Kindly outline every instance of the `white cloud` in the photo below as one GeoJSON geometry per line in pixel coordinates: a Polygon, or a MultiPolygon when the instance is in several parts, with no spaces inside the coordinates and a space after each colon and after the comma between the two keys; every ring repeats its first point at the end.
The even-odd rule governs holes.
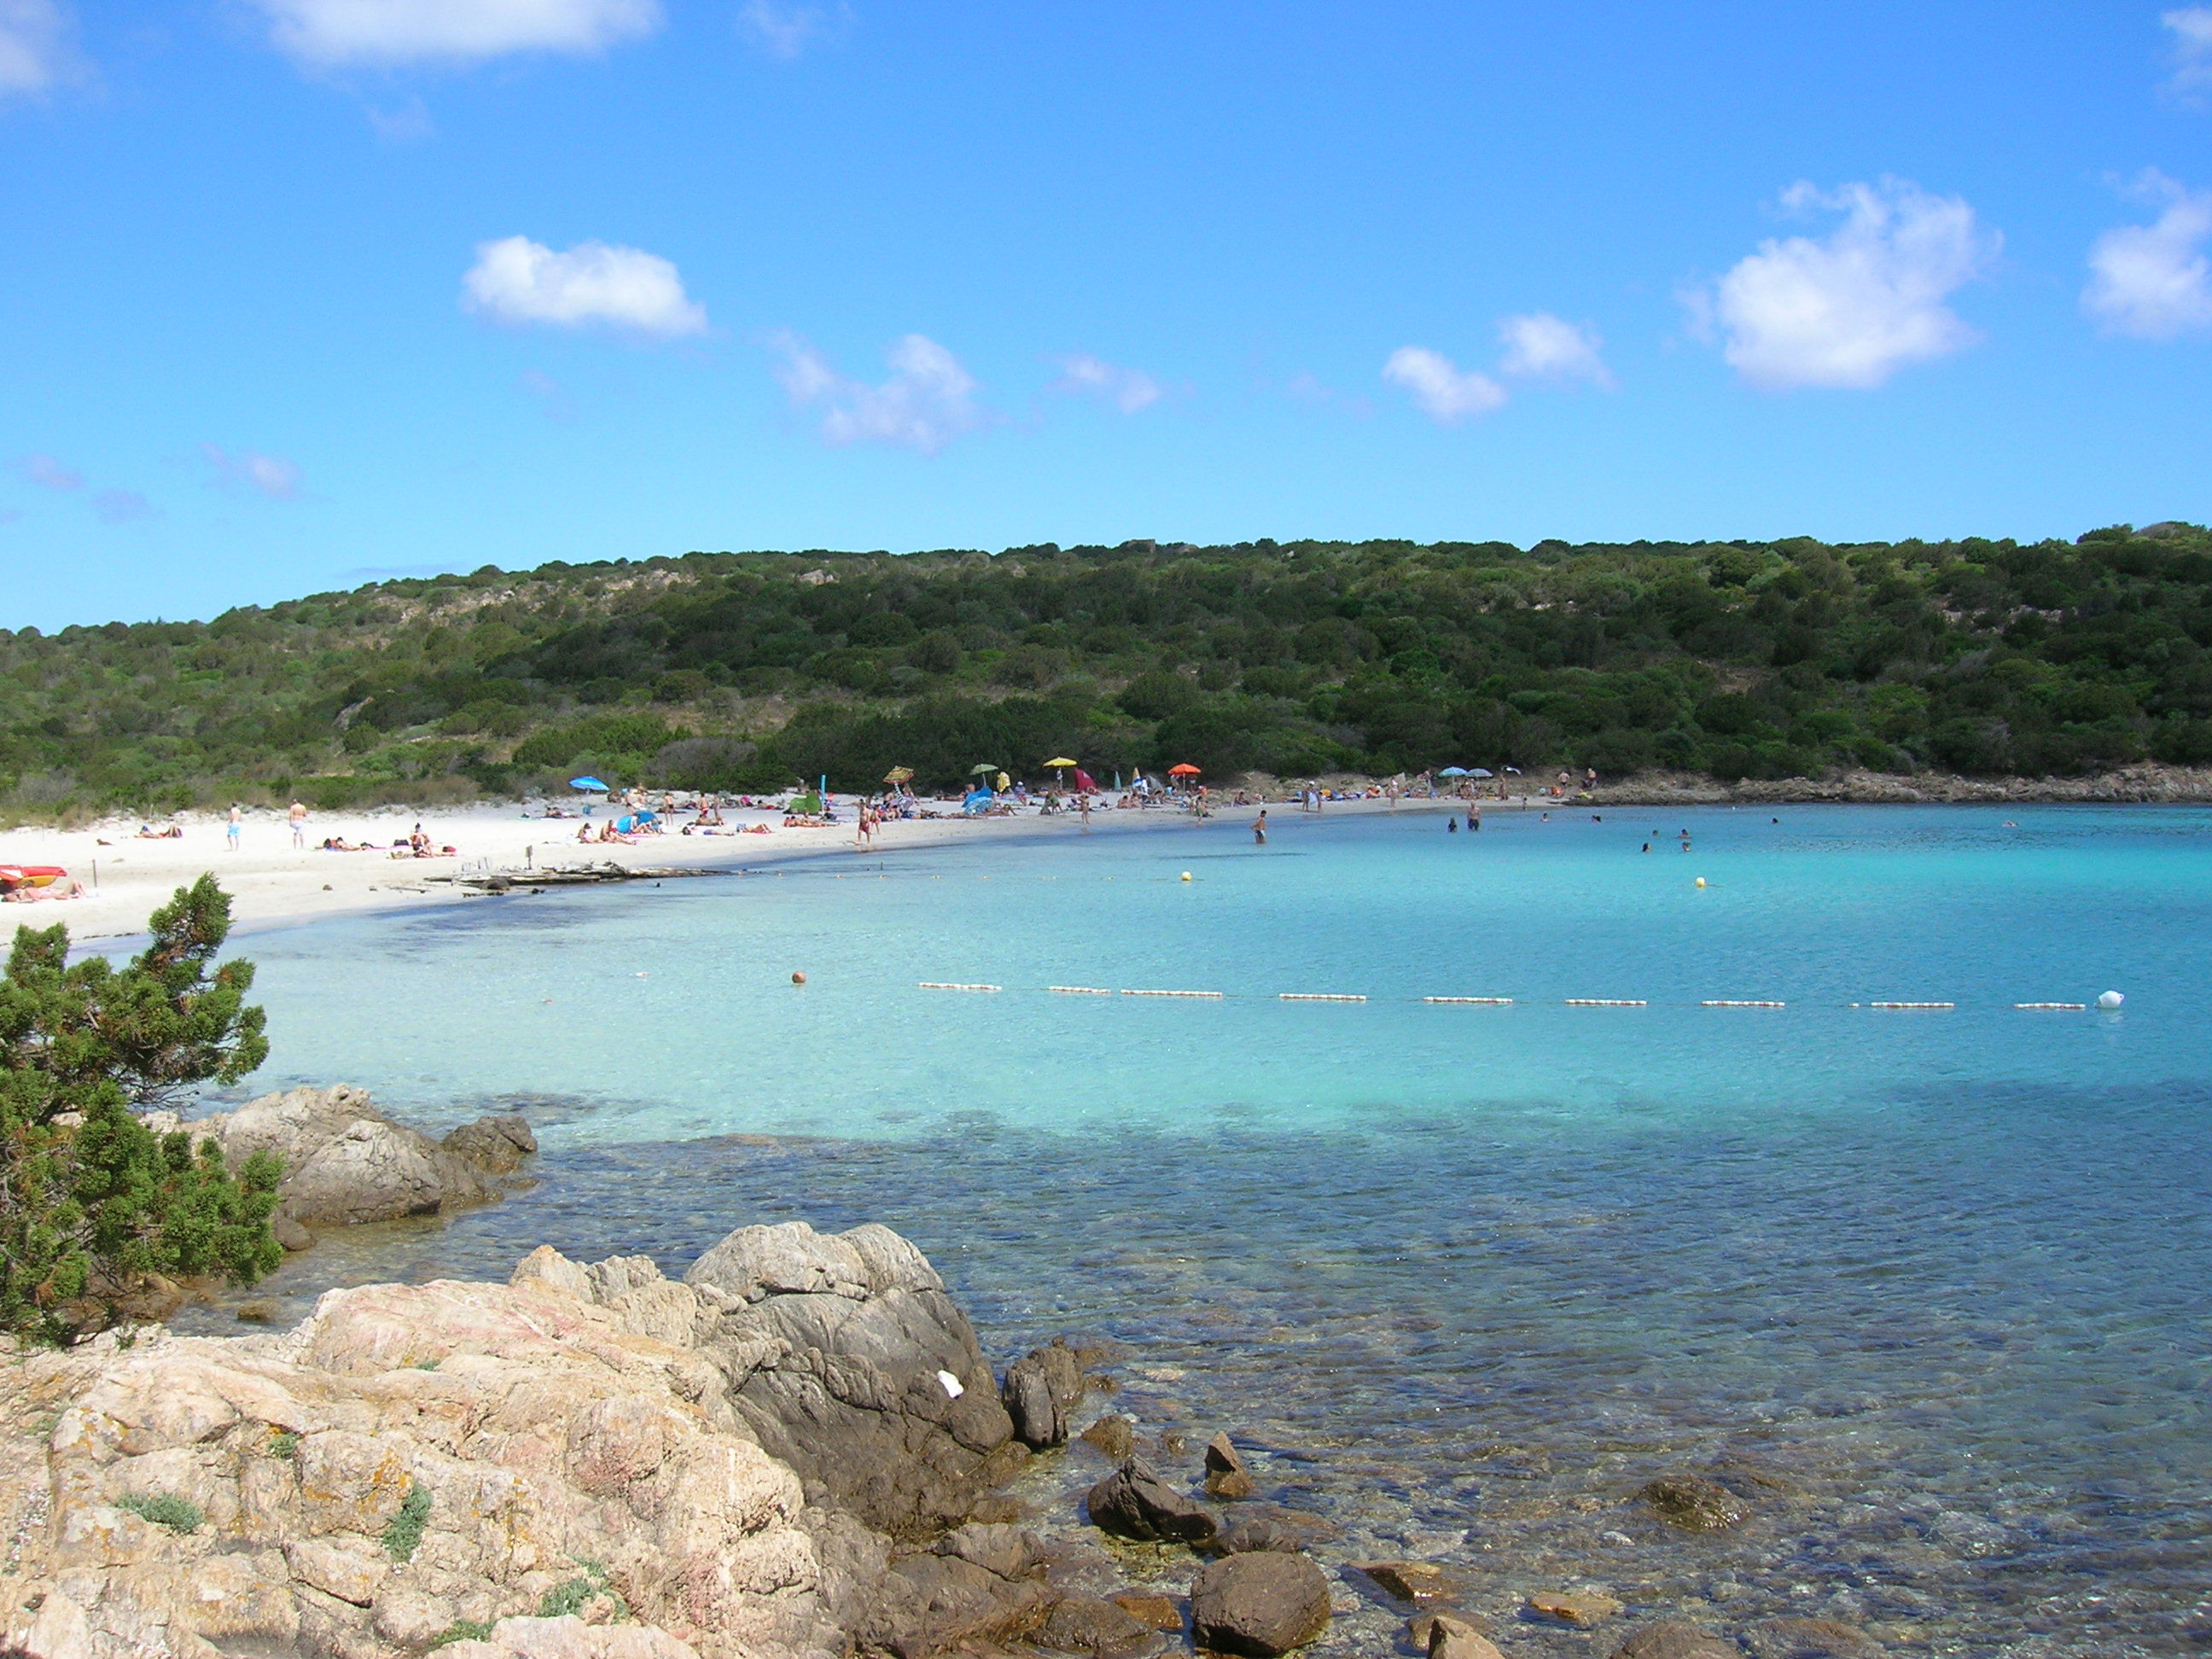
{"type": "Polygon", "coordinates": [[[2166,85],[2169,91],[2191,101],[2212,88],[2212,6],[2196,5],[2162,13],[2161,23],[2174,34],[2175,71],[2166,85]]]}
{"type": "Polygon", "coordinates": [[[46,90],[69,74],[73,62],[69,43],[70,21],[54,0],[0,0],[0,96],[13,93],[34,94],[46,90]]]}
{"type": "Polygon", "coordinates": [[[270,20],[272,39],[278,48],[301,63],[319,67],[353,64],[389,65],[422,61],[469,62],[529,50],[586,55],[655,31],[664,20],[659,0],[253,0],[270,20]]]}
{"type": "Polygon", "coordinates": [[[500,322],[579,327],[599,323],[638,334],[669,337],[702,332],[708,326],[705,311],[686,296],[677,267],[666,259],[641,250],[587,240],[560,253],[520,235],[478,244],[477,263],[465,276],[464,307],[500,322]]]}
{"type": "Polygon", "coordinates": [[[1159,400],[1164,390],[1153,377],[1139,370],[1118,367],[1091,356],[1079,354],[1059,360],[1064,373],[1053,389],[1069,394],[1097,396],[1125,414],[1133,414],[1159,400]]]}
{"type": "Polygon", "coordinates": [[[775,372],[795,406],[824,405],[821,435],[830,443],[884,442],[932,454],[981,419],[971,399],[976,384],[949,350],[918,333],[905,336],[886,353],[891,377],[875,386],[843,376],[802,338],[787,331],[774,336],[769,343],[785,359],[775,372]]]}
{"type": "Polygon", "coordinates": [[[2164,210],[2153,224],[2118,227],[2100,235],[2087,255],[2092,276],[2081,295],[2082,307],[2106,331],[2158,341],[2212,326],[2212,270],[2203,249],[2212,234],[2212,191],[2192,191],[2152,169],[2128,191],[2140,199],[2164,203],[2164,210]]]}
{"type": "Polygon", "coordinates": [[[1509,316],[1498,321],[1498,334],[1504,350],[1500,361],[1501,372],[1516,377],[1567,380],[1582,380],[1607,388],[1613,381],[1601,356],[1601,341],[1594,331],[1579,327],[1547,312],[1509,316]]]}
{"type": "Polygon", "coordinates": [[[1490,413],[1507,402],[1508,393],[1498,382],[1477,371],[1461,371],[1447,356],[1426,348],[1408,346],[1395,350],[1383,367],[1382,377],[1407,388],[1416,404],[1440,423],[1454,423],[1468,416],[1490,413]]]}
{"type": "Polygon", "coordinates": [[[272,499],[289,500],[296,496],[301,471],[293,462],[251,451],[231,454],[215,443],[202,443],[201,450],[215,469],[219,482],[250,489],[272,499]]]}
{"type": "Polygon", "coordinates": [[[372,127],[380,140],[388,144],[403,145],[426,141],[435,133],[434,124],[426,106],[419,96],[411,97],[389,112],[374,106],[366,106],[366,112],[372,127]]]}
{"type": "Polygon", "coordinates": [[[1825,193],[1802,181],[1784,193],[1782,205],[1793,212],[1814,208],[1844,213],[1844,222],[1826,238],[1769,239],[1723,276],[1712,292],[1692,296],[1692,319],[1715,319],[1724,335],[1723,357],[1747,380],[1762,387],[1875,387],[1906,365],[1946,356],[1973,343],[1979,337],[1943,303],[1948,295],[1983,270],[2001,246],[2001,237],[1978,225],[1973,210],[1960,198],[1932,197],[1905,180],[1885,179],[1876,185],[1856,182],[1825,193]]]}
{"type": "Polygon", "coordinates": [[[836,18],[821,5],[787,3],[783,0],[746,0],[738,15],[738,31],[774,58],[787,60],[797,58],[810,45],[830,35],[837,25],[848,20],[848,15],[841,8],[836,18]]]}
{"type": "Polygon", "coordinates": [[[48,489],[67,491],[82,488],[86,480],[81,472],[64,466],[50,454],[41,453],[28,455],[17,464],[17,471],[29,482],[48,489]]]}

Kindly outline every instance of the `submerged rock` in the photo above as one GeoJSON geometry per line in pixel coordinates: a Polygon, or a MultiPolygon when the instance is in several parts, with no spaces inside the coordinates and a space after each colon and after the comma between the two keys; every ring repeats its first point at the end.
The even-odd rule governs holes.
{"type": "Polygon", "coordinates": [[[1267,1516],[1244,1516],[1228,1524],[1218,1533],[1206,1547],[1221,1555],[1268,1551],[1284,1553],[1298,1553],[1304,1547],[1303,1537],[1282,1522],[1267,1516]]]}
{"type": "Polygon", "coordinates": [[[1129,1418],[1117,1414],[1109,1414],[1100,1418],[1083,1431],[1079,1438],[1118,1463],[1127,1459],[1134,1449],[1134,1425],[1129,1418]]]}
{"type": "Polygon", "coordinates": [[[1152,1627],[1162,1631],[1180,1632],[1183,1623],[1183,1610],[1177,1600],[1170,1596],[1127,1590],[1108,1598],[1126,1612],[1152,1627]]]}
{"type": "Polygon", "coordinates": [[[1357,1570],[1375,1582],[1389,1594],[1402,1601],[1423,1604],[1449,1598],[1464,1588],[1459,1581],[1433,1564],[1413,1561],[1388,1561],[1358,1565],[1357,1570]]]}
{"type": "Polygon", "coordinates": [[[1219,1525],[1213,1515],[1160,1480],[1155,1471],[1141,1460],[1132,1458],[1089,1492],[1085,1504],[1092,1522],[1107,1532],[1144,1541],[1164,1541],[1202,1545],[1214,1539],[1219,1525]]]}
{"type": "Polygon", "coordinates": [[[1609,1595],[1595,1591],[1576,1592],[1540,1592],[1530,1595],[1526,1601],[1527,1610],[1540,1617],[1577,1628],[1591,1628],[1623,1612],[1623,1603],[1609,1595]]]}
{"type": "Polygon", "coordinates": [[[1082,1595],[1066,1595],[1056,1604],[1031,1637],[1036,1644],[1063,1652],[1097,1656],[1098,1659],[1137,1659],[1159,1651],[1165,1644],[1158,1628],[1113,1601],[1082,1595]]]}
{"type": "Polygon", "coordinates": [[[1648,1483],[1638,1494],[1644,1503],[1668,1523],[1687,1531],[1704,1533],[1729,1529],[1741,1522],[1749,1514],[1748,1505],[1721,1483],[1702,1476],[1665,1476],[1648,1483]]]}
{"type": "Polygon", "coordinates": [[[1680,1620],[1662,1620],[1646,1625],[1632,1632],[1615,1650],[1612,1659],[1742,1659],[1737,1647],[1692,1625],[1680,1620]]]}
{"type": "Polygon", "coordinates": [[[1318,1567],[1305,1556],[1267,1552],[1231,1555],[1209,1565],[1192,1584],[1191,1602],[1194,1637],[1200,1647],[1260,1659],[1271,1659],[1314,1640],[1328,1630],[1331,1610],[1328,1580],[1318,1567]]]}
{"type": "Polygon", "coordinates": [[[1882,1646],[1857,1627],[1832,1620],[1812,1618],[1784,1618],[1764,1620],[1749,1626],[1742,1633],[1742,1642],[1755,1659],[1881,1659],[1882,1646]]]}
{"type": "Polygon", "coordinates": [[[1503,1656],[1489,1638],[1470,1622],[1440,1613],[1431,1618],[1425,1650],[1431,1659],[1503,1659],[1503,1656]]]}

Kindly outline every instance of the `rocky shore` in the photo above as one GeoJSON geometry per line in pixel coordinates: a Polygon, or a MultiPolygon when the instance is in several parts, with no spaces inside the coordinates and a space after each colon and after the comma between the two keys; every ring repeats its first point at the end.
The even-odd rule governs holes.
{"type": "Polygon", "coordinates": [[[1851,769],[1819,779],[1745,780],[1729,787],[1701,775],[1642,774],[1586,792],[1577,787],[1568,799],[1615,805],[1844,804],[1900,805],[2099,804],[2191,804],[2212,802],[2212,769],[2145,763],[2094,776],[1974,778],[1942,773],[1895,774],[1851,769]]]}
{"type": "MultiPolygon", "coordinates": [[[[296,1329],[216,1340],[144,1327],[59,1352],[11,1352],[0,1368],[0,1644],[40,1659],[293,1655],[325,1659],[805,1659],[1049,1651],[1091,1659],[1139,1659],[1186,1646],[1267,1659],[1322,1638],[1339,1611],[1377,1601],[1405,1617],[1401,1649],[1440,1659],[1492,1659],[1516,1639],[1461,1607],[1463,1582],[1429,1563],[1328,1560],[1320,1518],[1267,1504],[1246,1458],[1224,1433],[1195,1453],[1174,1435],[1140,1447],[1129,1418],[1084,1407],[1111,1387],[1094,1353],[1064,1340],[1030,1352],[995,1376],[967,1319],[921,1251],[880,1225],[830,1236],[794,1223],[737,1229],[673,1280],[643,1256],[580,1264],[540,1247],[501,1285],[451,1281],[333,1289],[296,1329]],[[1002,1489],[1033,1459],[1079,1454],[1104,1460],[1079,1513],[1032,1516],[1002,1489]]],[[[1674,1622],[1632,1626],[1618,1600],[1589,1589],[1528,1600],[1528,1631],[1593,1631],[1623,1659],[1861,1659],[1879,1650],[1863,1632],[1821,1620],[1767,1620],[1725,1634],[1674,1622]]],[[[1696,1529],[1735,1525],[1744,1502],[1716,1481],[1689,1474],[1656,1482],[1637,1500],[1668,1525],[1696,1529]]]]}

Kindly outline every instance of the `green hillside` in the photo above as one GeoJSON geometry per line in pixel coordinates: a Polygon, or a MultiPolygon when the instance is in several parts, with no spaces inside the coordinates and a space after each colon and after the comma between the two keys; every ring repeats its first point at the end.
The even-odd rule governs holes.
{"type": "Polygon", "coordinates": [[[513,793],[590,769],[623,782],[765,789],[825,771],[839,787],[866,786],[901,763],[940,787],[985,760],[1036,776],[1041,758],[1065,751],[1102,774],[1189,760],[1218,780],[1241,771],[1389,773],[1451,764],[1704,772],[1721,780],[1815,776],[1832,768],[2068,775],[2140,760],[2212,763],[2212,534],[2190,525],[2096,530],[2074,542],[1740,543],[1606,545],[1370,543],[1010,549],[999,554],[713,554],[395,581],[191,622],[0,631],[0,805],[17,819],[303,796],[318,805],[513,793]]]}

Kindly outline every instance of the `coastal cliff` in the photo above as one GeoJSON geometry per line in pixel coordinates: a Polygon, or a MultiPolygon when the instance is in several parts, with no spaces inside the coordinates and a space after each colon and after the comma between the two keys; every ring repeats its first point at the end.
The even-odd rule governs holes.
{"type": "MultiPolygon", "coordinates": [[[[225,1340],[179,1337],[157,1328],[13,1358],[0,1374],[0,1616],[6,1647],[48,1659],[294,1651],[323,1659],[379,1659],[443,1645],[458,1659],[525,1653],[632,1659],[843,1653],[870,1620],[881,1645],[912,1653],[929,1646],[884,1619],[911,1580],[888,1583],[901,1536],[940,1534],[1024,1456],[969,1325],[920,1251],[880,1226],[826,1237],[794,1224],[733,1232],[678,1284],[642,1257],[582,1266],[541,1248],[503,1285],[445,1281],[332,1290],[295,1330],[225,1340]]],[[[1030,1589],[1008,1627],[1048,1611],[1041,1589],[1030,1589]]]]}

